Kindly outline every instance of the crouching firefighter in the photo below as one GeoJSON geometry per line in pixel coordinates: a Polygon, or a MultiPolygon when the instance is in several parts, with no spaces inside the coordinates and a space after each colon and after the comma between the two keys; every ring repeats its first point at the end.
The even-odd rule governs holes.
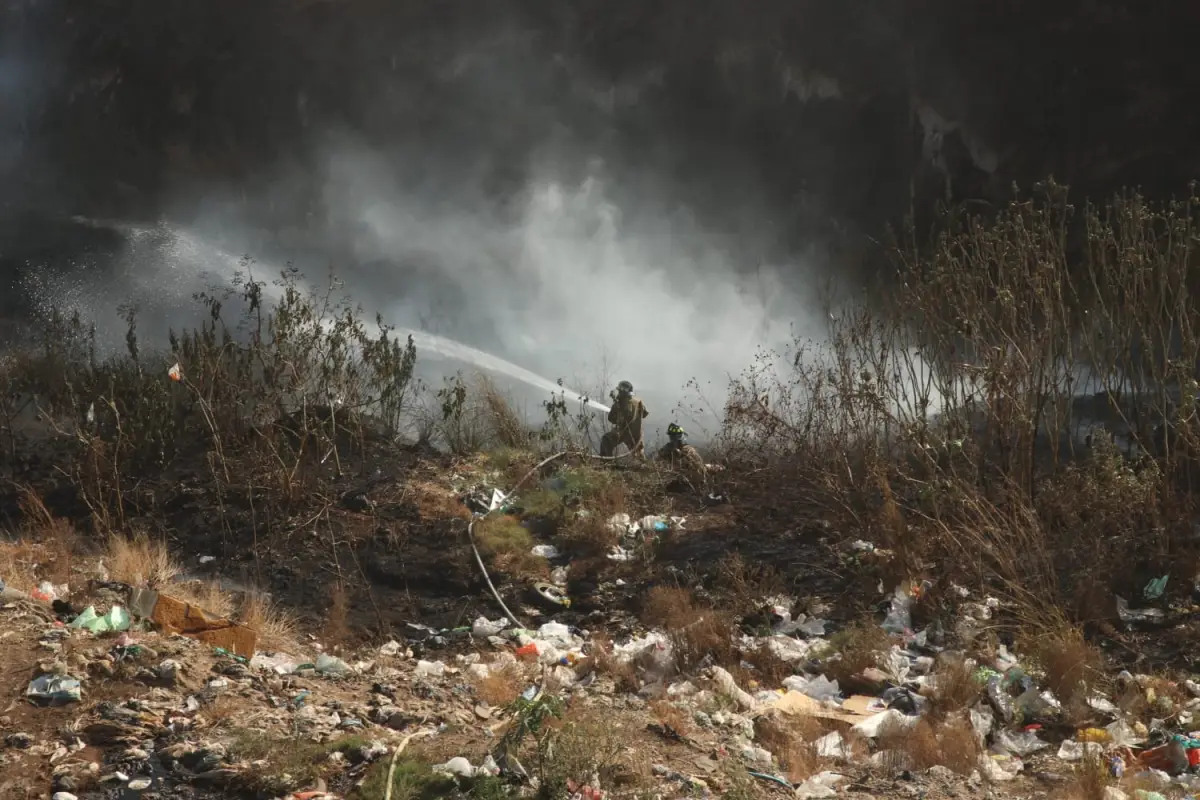
{"type": "Polygon", "coordinates": [[[615,428],[602,436],[600,443],[600,456],[611,457],[619,444],[625,445],[633,455],[645,459],[642,422],[649,414],[641,399],[633,395],[633,385],[628,381],[621,381],[615,392],[610,394],[613,403],[607,419],[615,428]]]}
{"type": "Polygon", "coordinates": [[[680,473],[690,481],[694,487],[699,488],[705,480],[707,471],[705,463],[696,448],[685,443],[686,431],[676,423],[671,423],[667,428],[668,442],[659,451],[657,455],[658,459],[667,463],[669,468],[680,473]]]}

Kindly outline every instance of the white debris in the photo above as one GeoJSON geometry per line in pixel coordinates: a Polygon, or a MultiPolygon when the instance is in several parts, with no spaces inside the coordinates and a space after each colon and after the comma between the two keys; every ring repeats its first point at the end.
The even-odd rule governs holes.
{"type": "Polygon", "coordinates": [[[434,661],[418,660],[415,671],[415,675],[419,677],[442,677],[446,671],[446,665],[441,661],[434,661]]]}
{"type": "Polygon", "coordinates": [[[1057,754],[1058,759],[1073,762],[1082,760],[1086,755],[1099,757],[1105,749],[1102,744],[1095,742],[1079,742],[1075,740],[1069,739],[1063,741],[1057,754]]]}
{"type": "Polygon", "coordinates": [[[508,619],[502,618],[495,620],[489,620],[485,617],[481,616],[474,621],[472,625],[472,635],[481,638],[497,635],[507,627],[509,623],[508,619]]]}
{"type": "Polygon", "coordinates": [[[821,800],[838,797],[833,787],[845,777],[833,772],[825,771],[811,777],[795,789],[795,797],[799,800],[821,800]]]}

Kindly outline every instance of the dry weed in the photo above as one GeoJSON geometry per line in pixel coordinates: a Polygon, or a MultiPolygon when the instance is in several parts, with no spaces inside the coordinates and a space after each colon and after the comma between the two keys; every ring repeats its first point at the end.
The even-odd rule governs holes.
{"type": "Polygon", "coordinates": [[[280,607],[265,595],[258,592],[251,592],[244,597],[237,616],[238,621],[257,632],[259,649],[266,651],[295,651],[298,647],[298,638],[299,626],[296,617],[290,612],[280,607]]]}
{"type": "Polygon", "coordinates": [[[886,754],[884,761],[891,770],[922,770],[937,766],[943,766],[959,774],[968,775],[976,768],[980,747],[969,721],[960,715],[943,722],[938,722],[922,717],[911,728],[904,724],[885,725],[878,739],[878,749],[886,754]]]}
{"type": "Polygon", "coordinates": [[[328,642],[334,644],[343,644],[347,642],[350,636],[349,613],[349,594],[344,582],[339,580],[332,583],[328,589],[329,603],[322,629],[322,636],[328,642]]]}
{"type": "Polygon", "coordinates": [[[877,667],[880,654],[886,652],[891,646],[891,639],[879,626],[868,622],[853,624],[830,636],[828,640],[830,650],[834,655],[823,663],[825,673],[830,679],[838,681],[844,691],[862,683],[861,675],[865,669],[877,667]]]}
{"type": "Polygon", "coordinates": [[[29,592],[36,588],[41,580],[40,569],[50,556],[48,549],[43,545],[22,540],[0,542],[0,577],[6,585],[20,591],[29,592]]]}
{"type": "Polygon", "coordinates": [[[581,557],[598,556],[608,553],[612,547],[620,542],[620,534],[607,524],[613,515],[628,511],[628,496],[624,484],[616,480],[606,480],[589,487],[583,500],[587,513],[582,516],[575,515],[560,531],[557,538],[564,549],[581,557]]]}
{"type": "Polygon", "coordinates": [[[636,668],[630,663],[615,658],[612,641],[602,633],[592,637],[589,654],[576,665],[576,675],[582,678],[592,672],[612,678],[619,692],[637,692],[641,687],[636,668]]]}
{"type": "Polygon", "coordinates": [[[528,447],[532,440],[531,432],[521,416],[513,407],[510,398],[501,392],[492,379],[481,373],[475,377],[474,388],[481,399],[491,435],[491,441],[500,446],[517,449],[528,447]]]}
{"type": "Polygon", "coordinates": [[[931,720],[942,722],[973,706],[982,696],[983,688],[975,678],[974,671],[969,663],[962,657],[940,659],[933,675],[933,689],[927,693],[930,702],[928,715],[931,720]]]}
{"type": "Polygon", "coordinates": [[[492,664],[486,677],[476,680],[474,685],[476,697],[492,706],[500,707],[508,705],[516,699],[526,688],[526,682],[521,669],[517,664],[509,663],[498,667],[492,664]]]}
{"type": "Polygon", "coordinates": [[[659,722],[682,736],[688,736],[692,729],[692,718],[685,710],[665,699],[656,699],[649,704],[651,715],[659,722]]]}
{"type": "Polygon", "coordinates": [[[182,572],[182,568],[173,558],[164,542],[151,540],[143,531],[130,538],[116,533],[109,535],[104,558],[104,562],[111,580],[135,586],[147,586],[151,588],[164,588],[182,572]]]}
{"type": "Polygon", "coordinates": [[[764,598],[787,594],[788,587],[779,572],[767,563],[748,563],[741,554],[735,551],[728,553],[720,559],[716,567],[715,589],[723,594],[723,599],[734,614],[747,614],[757,610],[764,598]]]}
{"type": "Polygon", "coordinates": [[[180,600],[191,604],[213,615],[226,619],[232,616],[236,607],[233,597],[222,589],[219,581],[212,580],[208,581],[186,581],[173,583],[169,588],[170,594],[180,600]]]}
{"type": "Polygon", "coordinates": [[[677,671],[685,674],[693,671],[709,658],[720,665],[737,666],[741,660],[735,643],[738,633],[729,613],[697,603],[692,593],[687,588],[655,587],[647,593],[643,607],[643,621],[650,626],[662,628],[671,643],[677,671]]]}
{"type": "Polygon", "coordinates": [[[47,560],[42,564],[41,575],[55,585],[71,584],[73,560],[78,543],[78,534],[70,520],[53,516],[41,499],[31,487],[23,486],[19,488],[19,506],[21,513],[21,531],[24,538],[39,542],[46,549],[47,560]]]}
{"type": "Polygon", "coordinates": [[[801,782],[827,768],[831,760],[821,756],[815,744],[822,737],[838,729],[829,721],[806,715],[788,715],[777,713],[759,717],[754,723],[755,740],[778,758],[788,778],[794,782],[801,782]]]}
{"type": "Polygon", "coordinates": [[[1077,694],[1086,693],[1089,683],[1094,683],[1103,673],[1103,655],[1095,646],[1086,641],[1081,630],[1063,621],[1053,627],[1036,632],[1018,640],[1018,651],[1026,656],[1030,664],[1042,673],[1042,685],[1051,691],[1063,702],[1070,702],[1077,694]]]}
{"type": "Polygon", "coordinates": [[[1067,796],[1068,800],[1107,800],[1106,790],[1111,785],[1112,779],[1108,764],[1103,756],[1095,754],[1089,751],[1085,751],[1084,757],[1073,770],[1073,778],[1067,796]]]}

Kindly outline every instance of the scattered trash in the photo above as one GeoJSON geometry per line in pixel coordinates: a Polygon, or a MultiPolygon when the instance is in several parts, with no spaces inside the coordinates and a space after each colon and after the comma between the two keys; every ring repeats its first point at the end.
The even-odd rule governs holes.
{"type": "Polygon", "coordinates": [[[554,559],[560,556],[558,549],[552,545],[537,545],[532,548],[531,553],[533,555],[549,559],[554,559]]]}
{"type": "Polygon", "coordinates": [[[1162,597],[1165,591],[1170,576],[1167,573],[1159,578],[1150,580],[1143,589],[1143,598],[1148,601],[1156,600],[1162,597]]]}
{"type": "Polygon", "coordinates": [[[542,582],[537,582],[532,585],[532,589],[536,597],[543,602],[551,606],[564,607],[569,608],[571,603],[570,599],[566,594],[563,588],[550,583],[542,582]]]}
{"type": "Polygon", "coordinates": [[[130,598],[130,609],[135,616],[148,619],[167,632],[180,634],[197,640],[214,647],[220,647],[248,659],[256,653],[257,633],[244,625],[212,615],[197,607],[185,602],[149,589],[135,589],[130,598]]]}
{"type": "Polygon", "coordinates": [[[414,674],[418,677],[440,677],[444,675],[446,671],[446,665],[440,661],[436,661],[432,662],[424,660],[418,660],[414,674]]]}
{"type": "Polygon", "coordinates": [[[80,701],[82,696],[80,681],[65,675],[51,674],[46,674],[36,678],[29,683],[26,694],[33,702],[43,705],[56,706],[80,701]]]}
{"type": "Polygon", "coordinates": [[[321,652],[314,663],[314,666],[317,672],[323,675],[330,676],[344,676],[350,674],[352,671],[349,665],[341,659],[321,652]]]}
{"type": "Polygon", "coordinates": [[[493,621],[481,616],[475,620],[472,626],[472,635],[476,637],[483,638],[497,635],[511,624],[507,619],[501,618],[493,621]]]}
{"type": "Polygon", "coordinates": [[[119,632],[128,630],[131,626],[132,620],[128,612],[123,607],[115,605],[104,616],[98,616],[94,606],[89,606],[70,623],[69,627],[77,629],[84,629],[96,634],[108,632],[119,632]]]}
{"type": "Polygon", "coordinates": [[[882,624],[883,629],[889,633],[900,634],[908,632],[912,628],[911,609],[914,595],[902,584],[895,589],[891,601],[890,608],[885,619],[882,624]]]}
{"type": "Polygon", "coordinates": [[[1164,611],[1152,608],[1135,610],[1130,608],[1127,600],[1118,596],[1116,599],[1116,604],[1118,615],[1121,621],[1126,623],[1147,622],[1158,622],[1164,620],[1166,615],[1164,611]]]}
{"type": "Polygon", "coordinates": [[[796,788],[794,796],[800,800],[820,800],[837,797],[837,793],[833,786],[845,779],[841,774],[825,771],[811,777],[805,781],[796,788]]]}

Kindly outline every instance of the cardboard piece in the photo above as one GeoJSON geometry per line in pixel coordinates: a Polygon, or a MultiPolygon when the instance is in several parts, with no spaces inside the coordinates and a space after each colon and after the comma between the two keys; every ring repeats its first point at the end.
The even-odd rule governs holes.
{"type": "Polygon", "coordinates": [[[829,707],[800,692],[791,691],[786,693],[773,704],[765,707],[764,711],[774,709],[789,715],[808,716],[844,723],[852,726],[885,710],[870,708],[875,698],[863,695],[854,695],[846,699],[840,707],[829,707]]]}
{"type": "Polygon", "coordinates": [[[212,615],[197,607],[178,599],[147,590],[136,590],[131,598],[130,609],[139,616],[147,617],[166,632],[179,634],[195,639],[215,648],[221,648],[248,659],[253,657],[256,651],[257,633],[252,629],[238,623],[212,615]]]}

